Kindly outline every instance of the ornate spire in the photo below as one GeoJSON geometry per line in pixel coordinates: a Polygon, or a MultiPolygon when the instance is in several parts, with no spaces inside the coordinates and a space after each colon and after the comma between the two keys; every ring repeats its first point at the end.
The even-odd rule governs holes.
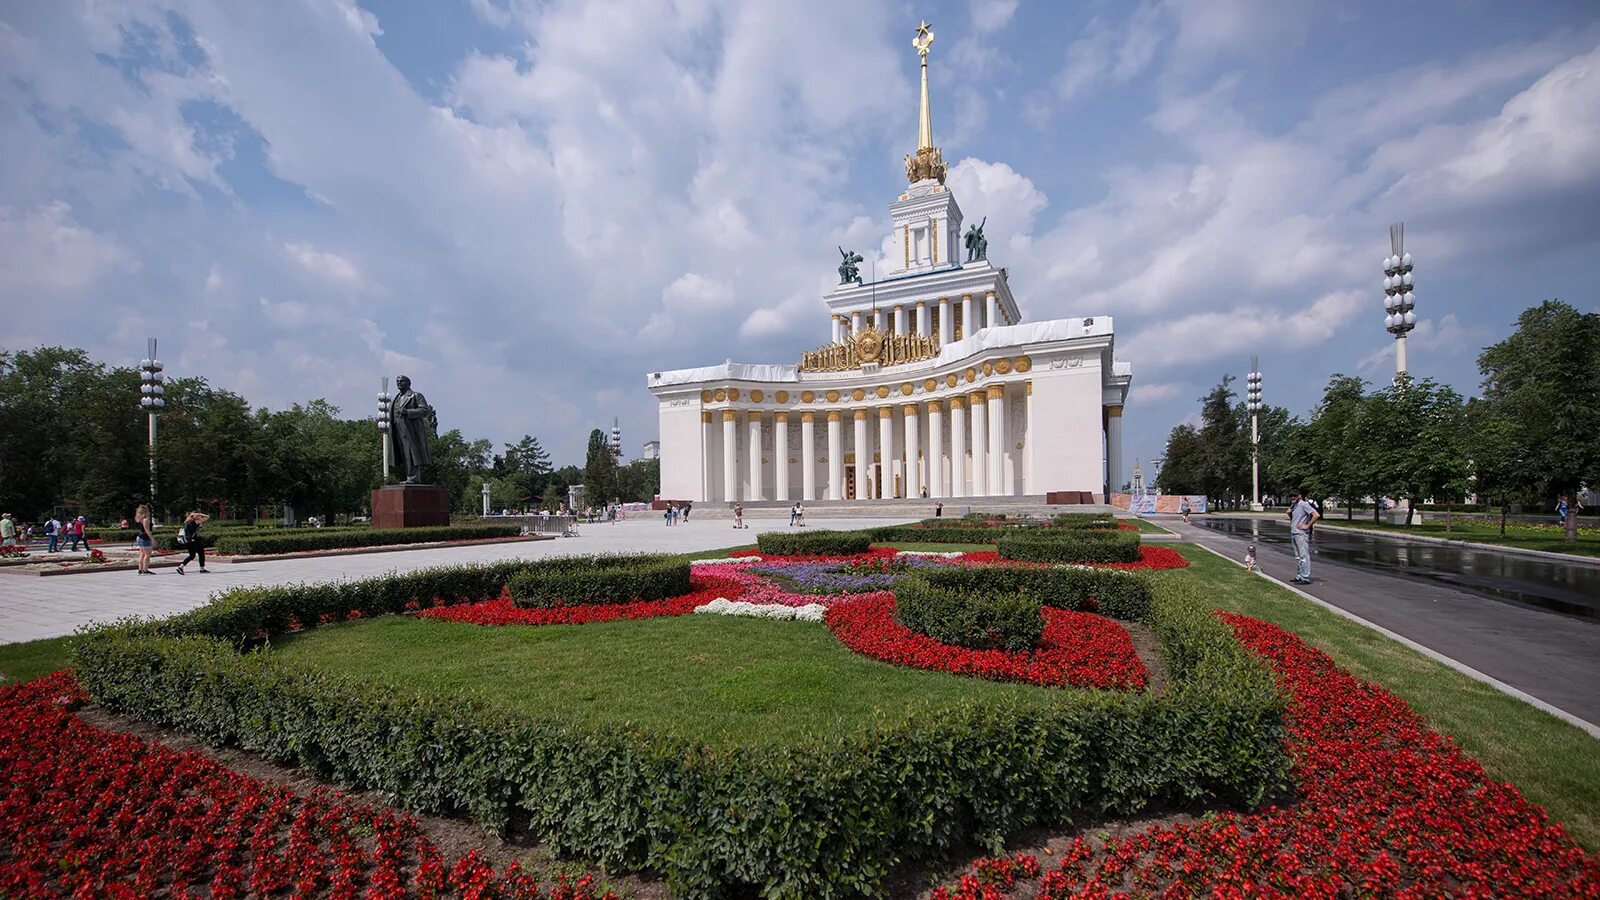
{"type": "Polygon", "coordinates": [[[904,157],[908,180],[912,183],[929,179],[936,179],[941,183],[945,181],[946,168],[940,151],[933,143],[928,86],[927,56],[934,38],[930,25],[924,20],[919,25],[912,43],[919,55],[921,66],[921,84],[918,145],[916,154],[904,157]]]}

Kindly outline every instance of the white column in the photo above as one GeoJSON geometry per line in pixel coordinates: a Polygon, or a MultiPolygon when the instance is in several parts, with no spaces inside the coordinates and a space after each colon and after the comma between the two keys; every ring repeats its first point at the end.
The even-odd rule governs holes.
{"type": "Polygon", "coordinates": [[[867,487],[871,461],[871,448],[869,443],[868,410],[859,408],[853,411],[854,423],[855,485],[856,499],[863,499],[868,496],[867,487]]]}
{"type": "Polygon", "coordinates": [[[736,415],[734,410],[722,410],[723,430],[723,501],[730,502],[738,499],[737,450],[738,446],[736,415]]]}
{"type": "Polygon", "coordinates": [[[951,343],[954,338],[954,328],[951,304],[949,298],[940,298],[939,303],[939,322],[940,342],[941,346],[951,343]]]}
{"type": "Polygon", "coordinates": [[[971,338],[978,329],[977,322],[977,305],[970,294],[962,296],[963,316],[963,338],[971,338]]]}
{"type": "Polygon", "coordinates": [[[950,468],[951,488],[947,496],[954,497],[968,497],[966,482],[967,440],[968,434],[965,397],[957,396],[949,399],[951,444],[950,468]]]}
{"type": "Polygon", "coordinates": [[[862,331],[862,312],[858,310],[851,313],[851,335],[858,334],[862,331]]]}
{"type": "Polygon", "coordinates": [[[1011,493],[1005,481],[1004,468],[1006,454],[1007,436],[1005,429],[1005,392],[1002,386],[991,386],[987,390],[988,424],[989,428],[988,455],[989,467],[987,480],[990,496],[1003,496],[1011,493]]]}
{"type": "Polygon", "coordinates": [[[929,445],[927,450],[928,470],[928,482],[930,498],[944,498],[947,494],[944,485],[943,444],[943,405],[941,400],[930,400],[928,404],[929,426],[929,445]]]}
{"type": "Polygon", "coordinates": [[[749,459],[749,495],[746,499],[754,501],[765,499],[763,482],[761,457],[762,451],[762,417],[759,411],[751,410],[746,415],[748,429],[747,448],[749,459]]]}
{"type": "Polygon", "coordinates": [[[829,475],[828,480],[828,499],[837,501],[844,498],[844,455],[841,420],[841,413],[835,409],[827,412],[827,430],[829,475]]]}
{"type": "Polygon", "coordinates": [[[707,502],[712,501],[714,492],[715,474],[713,467],[713,449],[716,437],[714,430],[713,415],[709,410],[702,410],[701,415],[702,474],[702,493],[701,500],[707,502]]]}
{"type": "Polygon", "coordinates": [[[788,429],[788,412],[779,411],[774,414],[774,495],[773,499],[781,501],[791,501],[789,486],[788,429]]]}
{"type": "Polygon", "coordinates": [[[915,305],[916,327],[916,335],[925,338],[930,336],[931,330],[930,318],[926,300],[918,300],[915,305]]]}
{"type": "Polygon", "coordinates": [[[832,337],[833,343],[839,343],[843,341],[843,319],[837,314],[831,315],[832,337]]]}
{"type": "MultiPolygon", "coordinates": [[[[1122,478],[1121,468],[1122,452],[1122,405],[1107,406],[1107,492],[1116,492],[1121,490],[1122,478]]],[[[1103,499],[1109,503],[1109,497],[1103,499]]],[[[1259,496],[1254,500],[1259,503],[1259,496]]]]}
{"type": "Polygon", "coordinates": [[[985,316],[985,327],[994,327],[1000,324],[997,298],[995,292],[990,291],[986,293],[985,316]]]}
{"type": "Polygon", "coordinates": [[[893,411],[893,407],[882,407],[878,409],[879,421],[879,442],[878,446],[880,459],[877,494],[886,500],[895,497],[893,464],[896,457],[895,453],[893,411]]]}
{"type": "Polygon", "coordinates": [[[897,334],[907,334],[907,319],[905,305],[897,305],[894,309],[894,329],[897,334]]]}
{"type": "Polygon", "coordinates": [[[903,408],[903,418],[905,435],[904,443],[905,497],[910,498],[920,497],[921,483],[919,468],[920,434],[920,421],[917,404],[906,404],[903,408]]]}
{"type": "Polygon", "coordinates": [[[987,459],[988,437],[987,398],[985,392],[975,392],[969,396],[971,411],[971,448],[972,454],[971,495],[977,497],[987,496],[988,468],[987,459]]]}
{"type": "Polygon", "coordinates": [[[801,432],[802,500],[808,502],[816,500],[816,469],[814,412],[804,410],[801,414],[801,432]]]}

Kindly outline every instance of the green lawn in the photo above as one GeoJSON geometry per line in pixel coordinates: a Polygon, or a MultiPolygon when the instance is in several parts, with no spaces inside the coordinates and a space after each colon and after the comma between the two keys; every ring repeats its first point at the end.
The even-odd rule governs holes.
{"type": "Polygon", "coordinates": [[[851,653],[820,623],[770,621],[727,616],[691,615],[679,617],[570,626],[486,627],[399,616],[321,627],[274,641],[272,651],[289,661],[316,664],[327,669],[451,694],[476,691],[531,712],[567,715],[589,722],[625,722],[697,738],[713,744],[786,743],[812,736],[871,729],[876,722],[899,720],[919,704],[943,706],[966,699],[1008,696],[1024,703],[1053,704],[1079,692],[999,683],[891,666],[851,653]]]}
{"type": "Polygon", "coordinates": [[[1143,518],[1134,517],[1132,518],[1119,518],[1118,523],[1125,522],[1133,525],[1143,534],[1172,534],[1169,530],[1153,522],[1143,518]]]}
{"type": "Polygon", "coordinates": [[[17,643],[0,644],[0,676],[4,676],[0,684],[30,680],[70,666],[70,654],[73,636],[65,636],[17,643]]]}
{"type": "Polygon", "coordinates": [[[1581,529],[1576,543],[1570,544],[1565,541],[1563,532],[1552,526],[1508,524],[1505,536],[1500,536],[1498,523],[1454,521],[1448,534],[1442,518],[1415,523],[1410,526],[1380,523],[1358,517],[1348,521],[1337,515],[1326,518],[1326,524],[1394,533],[1467,541],[1525,549],[1600,557],[1600,535],[1592,528],[1581,529]]]}
{"type": "Polygon", "coordinates": [[[1360,678],[1377,682],[1405,700],[1437,730],[1451,736],[1497,780],[1511,782],[1560,821],[1591,851],[1600,851],[1600,742],[1578,729],[1422,655],[1367,628],[1313,604],[1196,546],[1176,545],[1193,564],[1189,569],[1161,577],[1201,577],[1215,587],[1211,594],[1217,607],[1266,620],[1297,633],[1360,678]]]}

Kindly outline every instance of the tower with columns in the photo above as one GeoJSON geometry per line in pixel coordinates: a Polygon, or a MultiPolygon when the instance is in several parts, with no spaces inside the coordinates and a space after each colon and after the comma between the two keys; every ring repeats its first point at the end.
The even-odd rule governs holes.
{"type": "MultiPolygon", "coordinates": [[[[892,250],[886,272],[873,283],[844,282],[822,298],[829,316],[828,343],[793,365],[726,362],[716,366],[650,373],[645,380],[659,407],[662,497],[669,499],[752,504],[928,498],[951,499],[1041,495],[1062,490],[1089,494],[1101,503],[1121,485],[1121,420],[1132,368],[1115,359],[1113,319],[1103,314],[1024,322],[1004,270],[981,258],[964,260],[961,207],[945,183],[946,167],[933,141],[925,71],[933,33],[924,22],[913,42],[921,58],[922,88],[917,151],[906,157],[907,186],[889,206],[892,250]]],[[[1036,304],[1065,307],[1063,298],[1041,297],[1036,304]]],[[[984,210],[999,219],[1005,210],[984,210]]]]}

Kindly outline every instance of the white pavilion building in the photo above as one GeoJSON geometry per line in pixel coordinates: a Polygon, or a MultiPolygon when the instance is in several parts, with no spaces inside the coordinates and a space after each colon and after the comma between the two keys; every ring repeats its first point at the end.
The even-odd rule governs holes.
{"type": "Polygon", "coordinates": [[[1024,323],[1003,268],[994,267],[976,246],[963,255],[962,209],[944,182],[946,166],[932,140],[925,66],[932,35],[924,24],[915,43],[923,60],[918,151],[905,159],[909,185],[889,207],[897,269],[874,283],[863,283],[841,265],[841,284],[823,298],[831,318],[831,343],[801,355],[800,364],[727,363],[649,374],[646,384],[659,403],[661,498],[704,502],[831,501],[901,498],[978,498],[1074,492],[1100,503],[1121,486],[1121,417],[1131,379],[1131,366],[1115,361],[1113,320],[1106,314],[1024,323]]]}

